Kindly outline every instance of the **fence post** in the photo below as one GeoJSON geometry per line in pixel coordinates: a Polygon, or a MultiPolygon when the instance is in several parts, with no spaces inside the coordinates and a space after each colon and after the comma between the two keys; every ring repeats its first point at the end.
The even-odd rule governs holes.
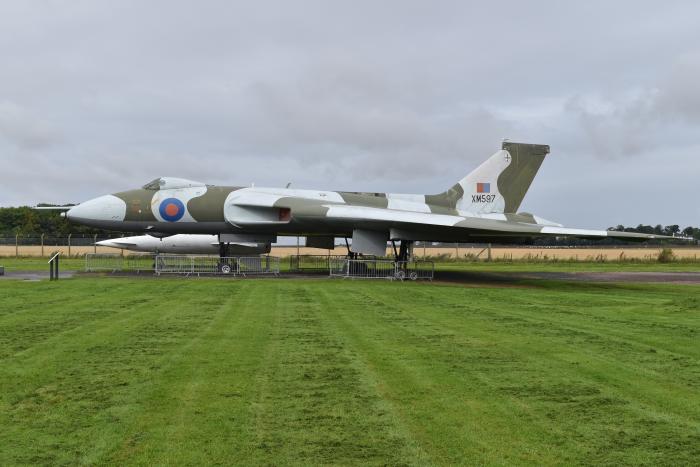
{"type": "Polygon", "coordinates": [[[20,234],[16,233],[15,240],[15,249],[16,257],[18,257],[19,256],[18,251],[18,239],[19,235],[20,234]]]}
{"type": "Polygon", "coordinates": [[[490,262],[492,261],[492,252],[491,248],[492,246],[490,242],[488,245],[488,257],[487,261],[490,262]]]}
{"type": "Polygon", "coordinates": [[[40,239],[41,237],[41,257],[44,257],[44,233],[42,233],[40,239]]]}
{"type": "Polygon", "coordinates": [[[96,242],[97,238],[97,234],[94,234],[93,238],[94,250],[95,255],[97,252],[97,247],[96,242]]]}
{"type": "Polygon", "coordinates": [[[455,255],[456,255],[455,259],[459,259],[459,243],[455,243],[455,255]]]}
{"type": "Polygon", "coordinates": [[[71,255],[71,238],[72,234],[73,233],[69,234],[67,238],[68,246],[68,257],[72,256],[71,255]]]}
{"type": "Polygon", "coordinates": [[[59,260],[60,252],[56,252],[51,258],[48,263],[50,267],[50,279],[51,281],[59,279],[59,260]]]}

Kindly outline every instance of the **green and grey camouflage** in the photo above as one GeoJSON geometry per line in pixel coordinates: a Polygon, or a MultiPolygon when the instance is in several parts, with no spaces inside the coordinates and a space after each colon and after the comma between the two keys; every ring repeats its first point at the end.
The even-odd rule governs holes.
{"type": "Polygon", "coordinates": [[[328,238],[352,237],[352,252],[375,255],[385,250],[387,240],[415,241],[512,243],[520,239],[547,236],[569,236],[591,238],[612,237],[645,240],[662,237],[653,235],[597,230],[571,229],[518,210],[536,174],[549,151],[550,146],[505,142],[500,149],[477,168],[447,190],[435,195],[354,192],[227,186],[214,186],[182,179],[165,177],[154,180],[141,188],[103,196],[83,203],[69,210],[67,216],[70,221],[106,229],[163,235],[176,234],[217,234],[221,242],[245,241],[258,242],[274,241],[277,235],[297,235],[328,238]]]}

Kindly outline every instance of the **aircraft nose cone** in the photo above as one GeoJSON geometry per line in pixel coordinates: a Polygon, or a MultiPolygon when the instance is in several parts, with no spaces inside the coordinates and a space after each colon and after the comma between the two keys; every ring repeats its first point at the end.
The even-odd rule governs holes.
{"type": "Polygon", "coordinates": [[[105,195],[82,203],[72,208],[66,213],[66,217],[72,221],[89,224],[95,222],[99,223],[104,222],[119,222],[124,220],[126,211],[126,203],[118,197],[111,195],[105,195]]]}
{"type": "Polygon", "coordinates": [[[97,247],[98,246],[111,247],[117,247],[117,245],[115,241],[113,240],[103,240],[101,241],[96,242],[97,247]]]}

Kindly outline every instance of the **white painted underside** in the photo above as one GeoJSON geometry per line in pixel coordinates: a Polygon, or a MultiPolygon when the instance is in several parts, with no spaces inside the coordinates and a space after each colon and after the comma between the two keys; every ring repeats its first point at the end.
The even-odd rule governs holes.
{"type": "Polygon", "coordinates": [[[456,216],[405,211],[377,208],[354,206],[332,205],[325,205],[328,209],[326,217],[330,218],[370,220],[397,222],[438,225],[443,226],[453,226],[459,222],[463,221],[464,217],[456,216]]]}
{"type": "Polygon", "coordinates": [[[295,198],[345,204],[345,202],[339,193],[330,191],[272,188],[245,188],[234,191],[230,193],[226,200],[226,205],[234,204],[241,205],[265,207],[273,207],[277,201],[283,198],[295,198]]]}
{"type": "Polygon", "coordinates": [[[598,230],[578,229],[574,228],[554,227],[544,226],[541,232],[544,234],[565,235],[576,236],[591,236],[606,237],[608,236],[608,232],[604,230],[598,230]]]}
{"type": "MultiPolygon", "coordinates": [[[[413,212],[376,208],[353,206],[326,205],[328,209],[327,218],[367,220],[408,223],[451,227],[462,221],[479,218],[497,221],[506,221],[506,216],[497,214],[468,215],[464,217],[447,215],[413,212]]],[[[541,234],[576,236],[597,237],[608,237],[608,232],[604,230],[597,230],[568,228],[548,225],[530,224],[523,223],[523,233],[532,234],[532,227],[542,227],[541,234]]],[[[491,230],[495,232],[503,231],[495,224],[491,230]]],[[[517,229],[507,229],[509,233],[517,232],[517,229]]],[[[483,229],[483,224],[478,228],[483,229]]]]}
{"type": "Polygon", "coordinates": [[[390,193],[386,195],[388,203],[388,209],[406,211],[430,213],[430,208],[425,201],[425,195],[409,194],[396,194],[390,193]]]}

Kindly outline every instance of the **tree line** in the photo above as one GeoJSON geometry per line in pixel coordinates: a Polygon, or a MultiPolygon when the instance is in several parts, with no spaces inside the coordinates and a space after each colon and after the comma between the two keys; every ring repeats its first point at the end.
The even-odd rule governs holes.
{"type": "MultiPolygon", "coordinates": [[[[69,234],[100,235],[110,235],[115,233],[69,223],[65,218],[61,216],[61,211],[53,210],[38,210],[24,206],[22,207],[0,207],[0,236],[14,236],[18,234],[22,236],[38,236],[42,234],[49,236],[65,236],[69,234]]],[[[688,236],[700,241],[700,228],[691,226],[681,229],[679,225],[653,226],[640,224],[635,227],[627,227],[620,224],[607,230],[642,233],[673,236],[688,236]]],[[[541,238],[534,241],[539,245],[578,245],[611,244],[620,243],[620,240],[610,239],[597,240],[573,239],[559,239],[553,238],[541,238]]]]}
{"type": "Polygon", "coordinates": [[[102,235],[108,235],[110,232],[69,223],[66,218],[61,216],[62,211],[56,210],[38,210],[25,206],[20,207],[0,207],[0,235],[5,237],[14,236],[18,234],[22,236],[38,236],[42,234],[55,237],[66,236],[69,234],[102,235]]]}
{"type": "MultiPolygon", "coordinates": [[[[627,227],[623,225],[618,225],[614,227],[610,227],[606,230],[613,231],[630,232],[681,237],[690,237],[700,242],[700,228],[691,226],[681,229],[679,225],[671,225],[663,226],[659,224],[655,226],[639,224],[635,227],[627,227]]],[[[548,246],[578,246],[601,245],[614,245],[626,243],[634,243],[623,239],[607,238],[598,240],[594,240],[571,238],[561,238],[552,237],[548,238],[539,238],[534,241],[535,245],[548,246]]],[[[658,241],[651,241],[651,243],[667,243],[688,244],[688,241],[680,240],[658,241]]]]}

